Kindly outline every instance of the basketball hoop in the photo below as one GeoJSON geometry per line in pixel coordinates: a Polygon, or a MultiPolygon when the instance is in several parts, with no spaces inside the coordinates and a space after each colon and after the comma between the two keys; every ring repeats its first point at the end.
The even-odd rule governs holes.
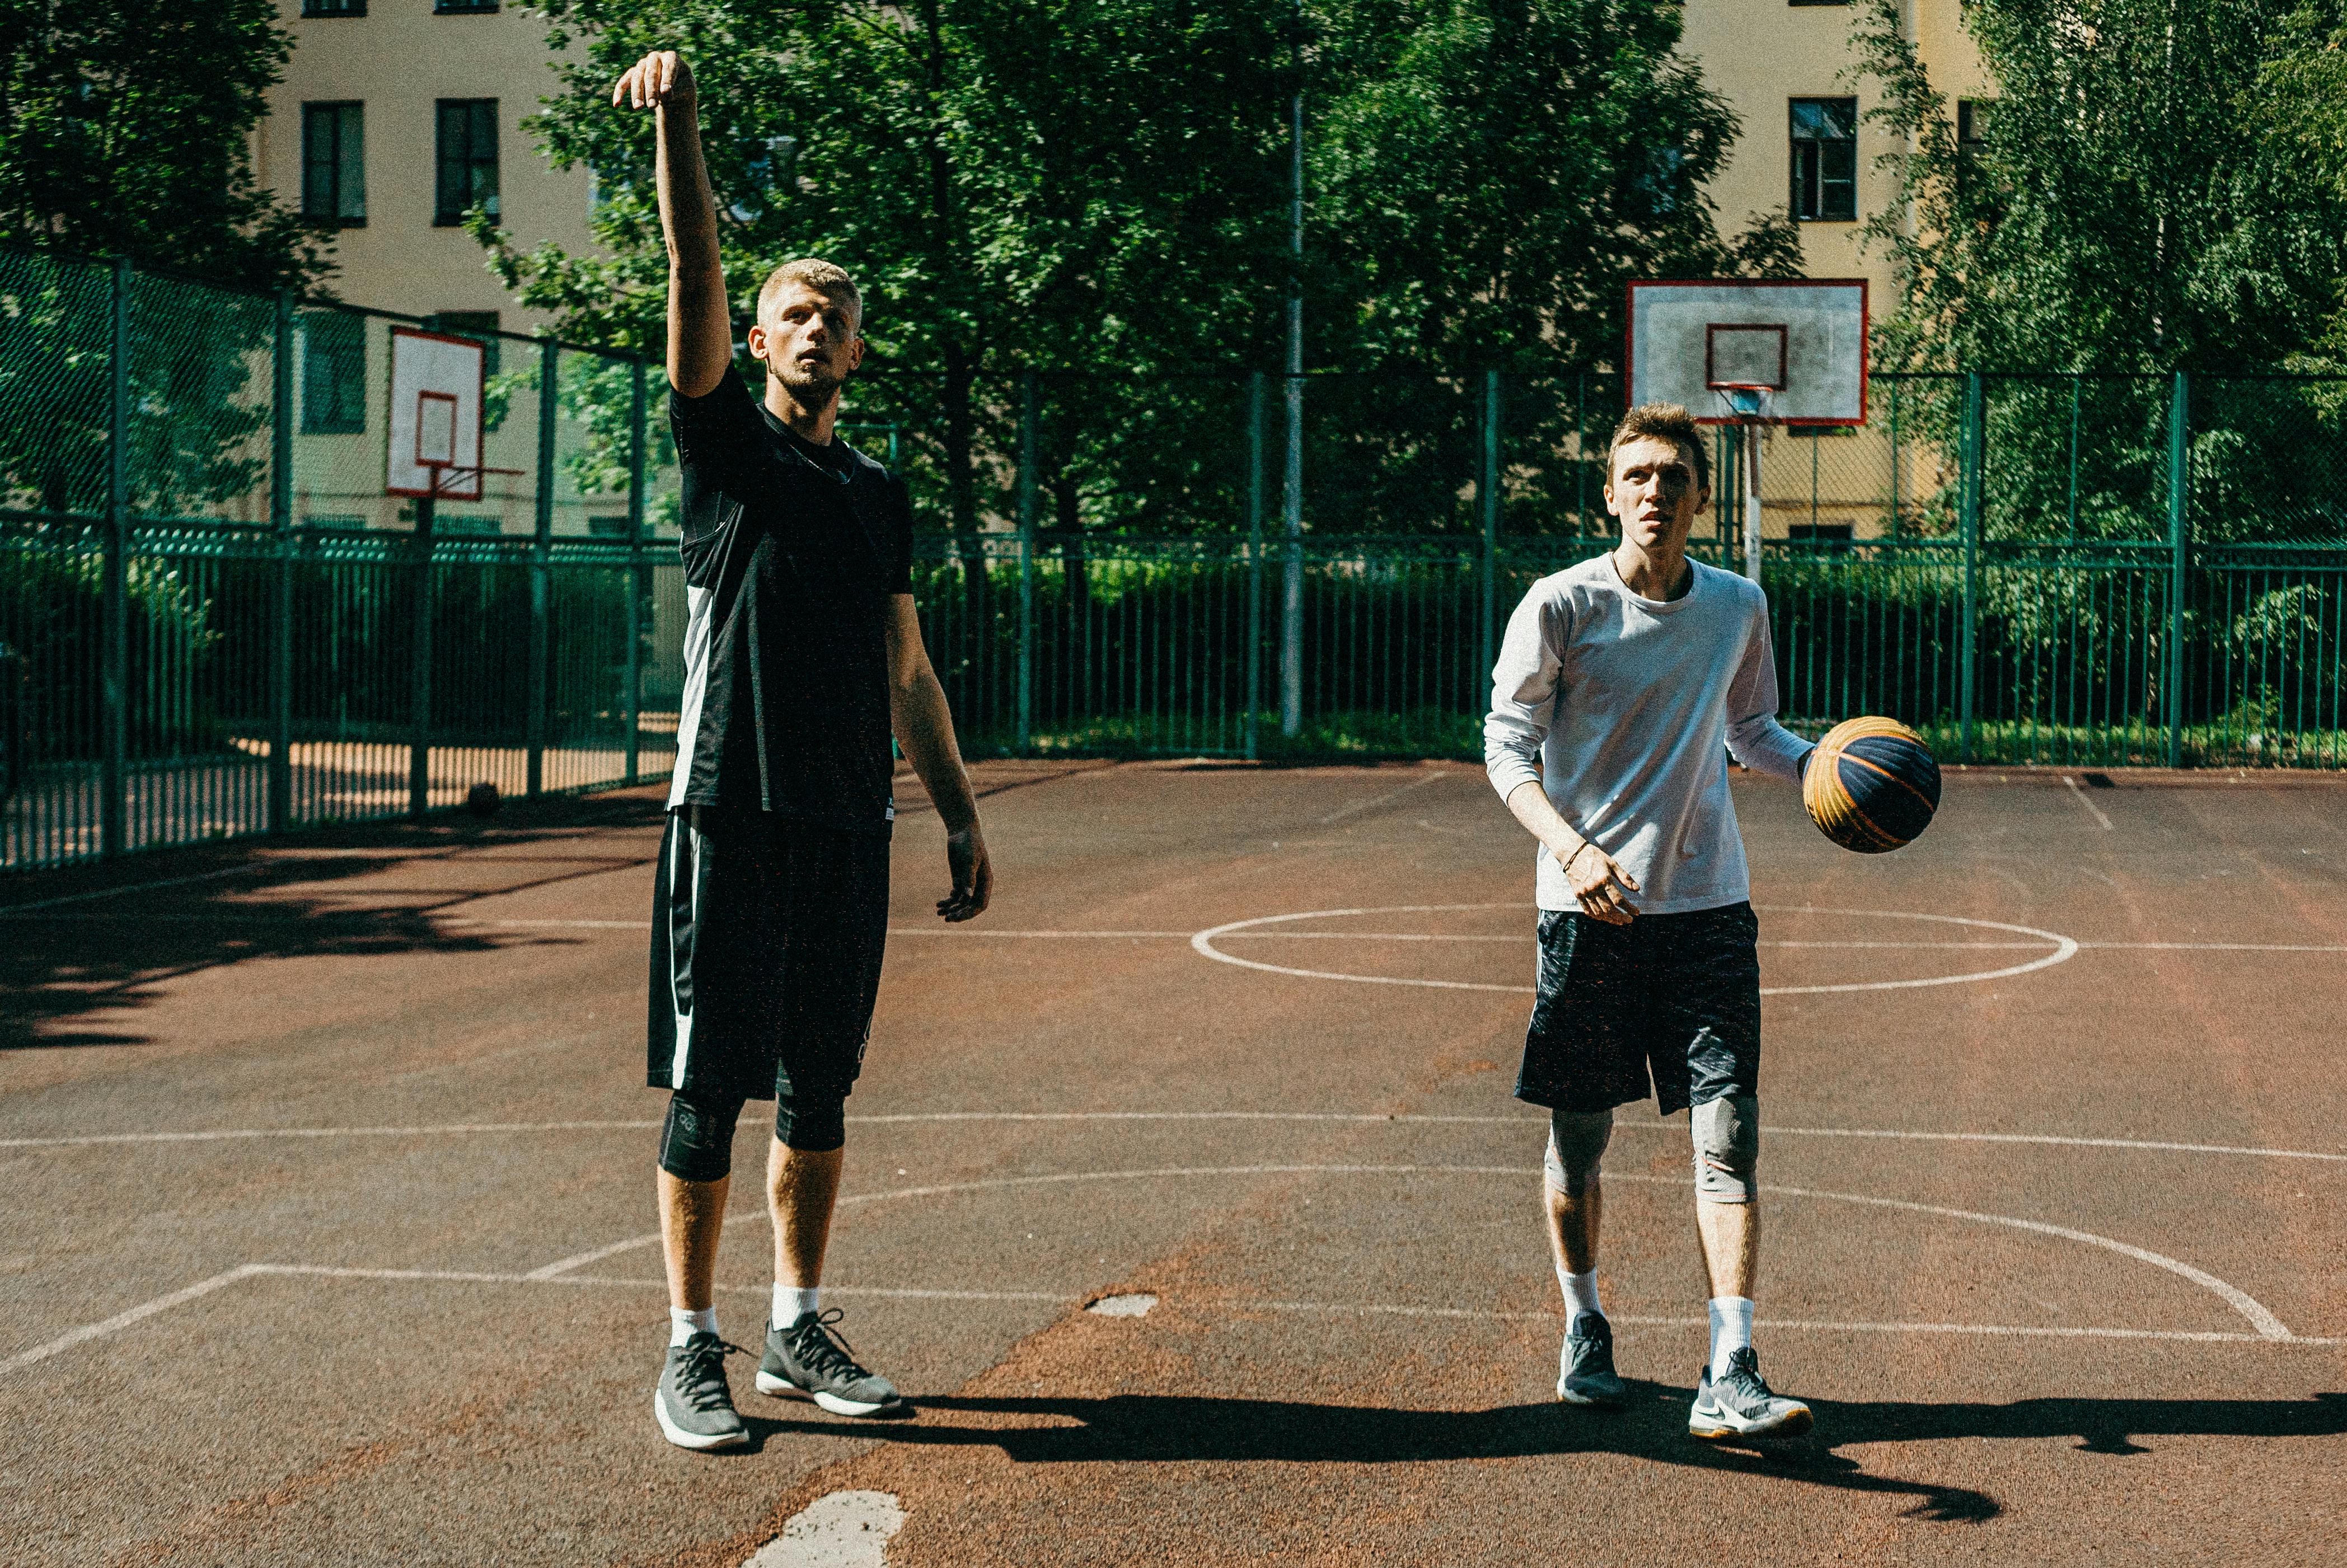
{"type": "Polygon", "coordinates": [[[1739,425],[1764,425],[1771,423],[1772,395],[1777,388],[1760,384],[1737,382],[1714,384],[1711,388],[1727,409],[1730,421],[1739,425]]]}
{"type": "Polygon", "coordinates": [[[424,460],[418,464],[429,476],[427,487],[421,498],[455,498],[477,500],[481,498],[481,477],[487,475],[514,476],[527,472],[521,469],[424,460]]]}
{"type": "Polygon", "coordinates": [[[1745,575],[1757,581],[1760,572],[1760,452],[1766,434],[1778,425],[1804,429],[1863,426],[1867,420],[1868,284],[1862,280],[1716,280],[1634,281],[1628,287],[1625,395],[1628,404],[1675,403],[1688,409],[1701,425],[1736,425],[1741,433],[1745,575]]]}
{"type": "Polygon", "coordinates": [[[485,403],[484,349],[477,340],[400,326],[391,332],[391,395],[384,489],[387,494],[421,500],[453,499],[474,502],[482,499],[481,476],[497,471],[483,465],[482,444],[485,403]]]}

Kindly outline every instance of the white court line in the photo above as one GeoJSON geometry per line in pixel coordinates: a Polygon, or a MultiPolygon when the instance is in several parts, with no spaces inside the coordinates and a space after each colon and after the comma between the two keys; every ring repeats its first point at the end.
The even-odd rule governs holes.
{"type": "Polygon", "coordinates": [[[242,863],[191,875],[115,886],[39,900],[0,907],[0,917],[134,893],[159,889],[214,879],[262,868],[268,863],[242,863]]]}
{"type": "MultiPolygon", "coordinates": [[[[2347,1338],[2294,1337],[2280,1342],[2254,1333],[2072,1327],[1982,1325],[1911,1321],[1854,1321],[1760,1318],[1755,1321],[1755,1328],[1833,1332],[1908,1333],[2157,1340],[2259,1345],[2283,1343],[2319,1347],[2347,1345],[2347,1338]]],[[[1553,1311],[1515,1311],[1417,1307],[1399,1305],[1245,1300],[1188,1301],[1174,1296],[1172,1303],[1187,1310],[1266,1311],[1337,1316],[1382,1316],[1501,1321],[1565,1322],[1563,1315],[1553,1311]]],[[[1708,1328],[1707,1317],[1630,1315],[1607,1313],[1610,1323],[1634,1327],[1708,1328]]]]}
{"type": "MultiPolygon", "coordinates": [[[[1094,1111],[1087,1112],[975,1112],[850,1114],[846,1122],[859,1126],[942,1122],[1236,1122],[1511,1125],[1541,1130],[1546,1120],[1522,1115],[1253,1111],[1094,1111]]],[[[658,1120],[441,1124],[133,1132],[0,1139],[0,1149],[184,1143],[274,1138],[311,1139],[377,1136],[429,1136],[575,1131],[647,1131],[661,1125],[658,1120]]],[[[1767,1135],[2022,1144],[2281,1158],[2347,1163],[2347,1153],[2044,1133],[1806,1127],[1763,1124],[1767,1135]]],[[[1665,1122],[1616,1121],[1616,1129],[1686,1134],[1684,1125],[1665,1122]]]]}
{"type": "Polygon", "coordinates": [[[0,1139],[0,1149],[159,1143],[186,1143],[277,1138],[333,1139],[358,1137],[421,1136],[570,1131],[642,1130],[661,1125],[657,1121],[559,1121],[538,1122],[498,1122],[305,1128],[273,1128],[100,1134],[59,1137],[0,1139]]]}
{"type": "Polygon", "coordinates": [[[79,1345],[114,1333],[136,1323],[235,1283],[258,1272],[260,1266],[245,1264],[185,1287],[142,1303],[106,1319],[72,1329],[63,1335],[0,1361],[0,1376],[36,1363],[79,1345]]]}
{"type": "MultiPolygon", "coordinates": [[[[1537,1173],[1530,1167],[1478,1165],[1288,1163],[1213,1167],[1174,1167],[1033,1174],[893,1189],[839,1197],[839,1206],[1038,1186],[1106,1181],[1266,1174],[1490,1174],[1530,1177],[1537,1173]]],[[[2096,1234],[2027,1219],[1873,1196],[1766,1184],[1758,1189],[1768,1194],[1844,1202],[2003,1226],[2095,1246],[2168,1271],[2218,1296],[2251,1325],[2261,1338],[2284,1343],[2296,1337],[2263,1304],[2224,1280],[2171,1256],[2096,1234]]],[[[585,1264],[660,1242],[656,1231],[559,1260],[530,1272],[531,1279],[552,1279],[585,1264]]],[[[1616,1182],[1684,1187],[1683,1178],[1621,1172],[1606,1178],[1616,1182]]]]}
{"type": "MultiPolygon", "coordinates": [[[[17,1371],[246,1279],[266,1276],[292,1276],[384,1282],[607,1287],[665,1290],[661,1279],[445,1270],[371,1268],[337,1266],[248,1263],[128,1308],[114,1317],[78,1327],[0,1361],[0,1376],[17,1371]]],[[[1829,1332],[1915,1333],[2182,1341],[2331,1348],[2347,1345],[2347,1337],[2173,1330],[1901,1322],[1761,1319],[1755,1327],[1829,1332]]],[[[1236,1312],[1254,1311],[1509,1321],[1563,1321],[1561,1314],[1377,1304],[1226,1300],[1185,1301],[1176,1296],[1172,1303],[1194,1310],[1236,1312]]],[[[1085,1295],[1051,1292],[987,1292],[825,1285],[828,1295],[887,1299],[1078,1304],[1085,1295]]],[[[1635,1327],[1696,1327],[1708,1326],[1706,1318],[1614,1315],[1614,1323],[1635,1327]]],[[[717,1286],[729,1294],[766,1296],[770,1285],[717,1286]]]]}
{"type": "MultiPolygon", "coordinates": [[[[1193,939],[1200,934],[1185,928],[1065,929],[1004,929],[959,926],[889,927],[890,938],[1053,939],[1193,939]]],[[[1515,944],[1528,939],[1521,935],[1273,931],[1237,931],[1223,928],[1214,940],[1374,940],[1515,944]]],[[[102,912],[48,917],[53,921],[282,925],[318,917],[311,915],[202,912],[102,912]]],[[[2347,953],[2347,946],[2215,942],[2135,942],[2076,940],[2077,950],[2217,951],[2290,953],[2347,953]]],[[[1758,947],[1791,949],[2036,951],[2045,943],[1819,941],[1762,939],[1758,947]]],[[[437,925],[507,928],[561,928],[645,932],[651,928],[649,921],[451,916],[431,917],[437,925]]],[[[2051,955],[2042,964],[1986,975],[1860,984],[1848,987],[1768,989],[1762,994],[1790,994],[1806,990],[1869,989],[1954,983],[1958,979],[1996,978],[2061,961],[2051,955]]],[[[1447,988],[1529,992],[1534,988],[1339,975],[1243,964],[1310,977],[1447,988]]],[[[415,914],[412,908],[343,911],[329,917],[348,920],[415,914]]],[[[0,922],[46,906],[35,904],[0,907],[0,922]]],[[[138,889],[127,886],[74,897],[94,897],[138,889]]],[[[1516,905],[1459,907],[1512,908],[1516,905]]]]}
{"type": "Polygon", "coordinates": [[[1451,776],[1448,770],[1430,771],[1422,776],[1383,794],[1348,805],[1317,820],[1317,825],[1331,825],[1395,800],[1414,790],[1451,776]]]}
{"type": "MultiPolygon", "coordinates": [[[[1533,995],[1535,987],[1316,970],[1250,960],[1218,949],[1215,940],[1264,927],[1296,921],[1399,913],[1457,912],[1522,908],[1514,904],[1461,904],[1454,905],[1383,907],[1299,912],[1234,921],[1196,933],[1190,938],[1193,949],[1206,958],[1234,966],[1291,977],[1376,984],[1533,995]]],[[[1771,912],[1921,920],[2006,931],[2040,939],[2053,949],[2033,960],[1995,969],[1947,976],[1825,985],[1761,987],[1761,996],[1829,994],[1924,988],[2010,978],[2045,968],[2074,958],[2081,945],[2067,936],[2010,923],[1957,917],[1905,912],[1795,907],[1755,906],[1771,912]]]]}
{"type": "Polygon", "coordinates": [[[2246,1293],[2207,1272],[2167,1255],[2104,1236],[2042,1222],[1872,1196],[1814,1191],[1794,1187],[1762,1186],[1762,1192],[1841,1201],[2002,1225],[2097,1246],[2173,1273],[2221,1296],[2267,1340],[2286,1341],[2295,1337],[2267,1307],[2246,1293]]]}
{"type": "Polygon", "coordinates": [[[2091,942],[2080,942],[2080,948],[2105,950],[2206,951],[2238,951],[2309,953],[2347,953],[2347,945],[2319,946],[2240,943],[2091,942]]]}
{"type": "Polygon", "coordinates": [[[2074,776],[2064,774],[2063,781],[2078,803],[2106,830],[2113,830],[2114,825],[2105,813],[2091,801],[2074,776]]]}

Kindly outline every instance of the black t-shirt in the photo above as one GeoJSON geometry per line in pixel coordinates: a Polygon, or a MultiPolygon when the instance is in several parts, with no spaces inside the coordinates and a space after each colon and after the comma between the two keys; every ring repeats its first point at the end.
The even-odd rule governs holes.
{"type": "Polygon", "coordinates": [[[911,512],[903,482],[835,437],[826,447],[803,441],[755,400],[732,369],[708,395],[691,399],[671,389],[671,419],[683,481],[682,550],[688,589],[687,682],[671,804],[763,809],[849,831],[886,835],[893,817],[891,730],[886,629],[894,613],[893,596],[910,592],[911,512]]]}

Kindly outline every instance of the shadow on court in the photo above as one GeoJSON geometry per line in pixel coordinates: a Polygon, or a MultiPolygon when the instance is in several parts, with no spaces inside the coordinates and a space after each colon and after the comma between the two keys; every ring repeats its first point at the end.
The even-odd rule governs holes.
{"type": "Polygon", "coordinates": [[[492,825],[444,816],[426,823],[345,826],[272,841],[158,856],[11,880],[0,923],[0,1050],[150,1043],[146,1036],[121,1027],[119,1013],[149,1004],[160,985],[177,977],[261,958],[436,956],[570,944],[577,938],[561,932],[457,925],[477,902],[651,863],[652,856],[605,841],[580,843],[581,832],[657,827],[664,813],[659,798],[548,799],[509,809],[492,825]],[[415,886],[415,867],[462,857],[471,868],[493,864],[500,875],[478,886],[415,886]],[[407,885],[383,895],[397,907],[354,907],[369,890],[335,888],[393,872],[409,873],[407,885]],[[112,1015],[102,1025],[82,1021],[99,1012],[112,1015]]]}
{"type": "Polygon", "coordinates": [[[1433,1462],[1613,1452],[1684,1467],[1774,1476],[1850,1491],[1911,1496],[1911,1517],[1978,1522],[2004,1512],[1996,1499],[1971,1488],[1870,1473],[1835,1450],[1839,1446],[1965,1439],[2074,1440],[2083,1451],[2116,1456],[2147,1452],[2136,1438],[2239,1437],[2306,1438],[2347,1435],[2347,1393],[2321,1393],[2303,1400],[2038,1399],[1999,1404],[1816,1401],[1818,1433],[1788,1444],[1725,1446],[1693,1440],[1684,1428],[1692,1390],[1633,1382],[1633,1405],[1621,1412],[1599,1412],[1548,1402],[1469,1411],[1437,1411],[1222,1398],[1135,1395],[1094,1399],[943,1397],[920,1400],[918,1423],[882,1429],[838,1421],[750,1419],[756,1443],[780,1434],[865,1432],[882,1441],[924,1446],[993,1445],[1020,1463],[1205,1461],[1372,1464],[1433,1462]],[[1053,1425],[952,1424],[956,1414],[1053,1425]]]}

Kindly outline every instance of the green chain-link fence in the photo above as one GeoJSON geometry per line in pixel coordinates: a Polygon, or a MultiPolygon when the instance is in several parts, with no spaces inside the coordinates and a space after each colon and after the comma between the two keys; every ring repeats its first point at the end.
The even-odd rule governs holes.
{"type": "MultiPolygon", "coordinates": [[[[382,479],[392,314],[248,294],[0,248],[0,866],[26,866],[319,821],[446,808],[483,780],[514,794],[660,779],[672,762],[685,596],[673,545],[678,493],[657,366],[538,339],[492,333],[486,463],[482,499],[438,504],[428,538],[382,479]]],[[[876,366],[850,388],[842,430],[908,476],[917,510],[917,597],[968,751],[1317,756],[1477,754],[1494,635],[1532,580],[1609,547],[1602,455],[1622,392],[1607,373],[1309,374],[1297,383],[1292,488],[1286,381],[1246,373],[989,375],[965,388],[876,366]]],[[[1918,726],[1950,761],[2346,767],[2347,382],[2288,376],[1878,375],[1863,427],[1765,438],[1763,559],[1788,722],[1813,732],[1851,712],[1886,712],[1918,726]]],[[[1708,453],[1721,477],[1697,555],[1737,569],[1737,432],[1722,428],[1708,453]]]]}

